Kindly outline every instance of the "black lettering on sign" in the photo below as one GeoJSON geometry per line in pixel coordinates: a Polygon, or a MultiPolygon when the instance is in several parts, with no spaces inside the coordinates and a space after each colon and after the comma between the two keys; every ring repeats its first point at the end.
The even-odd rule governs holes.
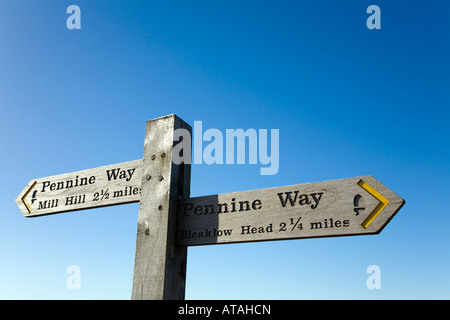
{"type": "Polygon", "coordinates": [[[120,166],[119,168],[108,170],[106,170],[107,177],[108,181],[111,181],[111,179],[115,180],[120,179],[125,179],[126,181],[130,181],[135,171],[135,168],[131,169],[124,170],[120,170],[120,166]]]}
{"type": "Polygon", "coordinates": [[[305,205],[311,205],[311,209],[315,209],[318,206],[323,194],[323,192],[307,194],[303,194],[299,195],[299,191],[293,191],[295,192],[291,192],[277,193],[278,196],[282,207],[287,207],[285,206],[289,203],[291,206],[295,206],[298,200],[298,205],[302,206],[305,205]]]}
{"type": "Polygon", "coordinates": [[[232,198],[230,203],[210,203],[194,206],[194,203],[182,203],[182,211],[183,213],[181,217],[192,216],[192,215],[196,216],[216,214],[227,213],[251,211],[254,210],[254,211],[262,209],[262,202],[259,198],[252,201],[247,200],[241,201],[236,202],[236,198],[232,198]]]}
{"type": "Polygon", "coordinates": [[[69,179],[69,180],[54,182],[48,181],[43,181],[42,185],[42,189],[41,192],[44,192],[49,190],[52,191],[71,188],[74,187],[78,187],[93,184],[95,183],[96,177],[94,176],[87,177],[83,177],[79,178],[79,176],[77,176],[73,179],[69,179]]]}

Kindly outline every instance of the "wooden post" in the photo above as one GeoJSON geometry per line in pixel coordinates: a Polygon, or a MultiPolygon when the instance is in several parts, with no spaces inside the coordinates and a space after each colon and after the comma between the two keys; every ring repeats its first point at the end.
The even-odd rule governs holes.
{"type": "Polygon", "coordinates": [[[138,222],[132,295],[132,299],[148,299],[155,300],[168,299],[173,300],[184,299],[185,293],[185,286],[187,247],[176,247],[176,229],[177,199],[188,198],[190,191],[190,164],[183,164],[177,165],[172,162],[172,154],[174,130],[182,128],[192,132],[191,127],[175,115],[170,115],[146,122],[146,127],[141,192],[138,222]]]}

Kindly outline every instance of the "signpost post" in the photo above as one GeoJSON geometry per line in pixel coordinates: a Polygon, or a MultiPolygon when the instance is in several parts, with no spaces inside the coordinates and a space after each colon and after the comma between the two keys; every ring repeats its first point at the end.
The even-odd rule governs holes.
{"type": "Polygon", "coordinates": [[[172,115],[147,122],[146,128],[141,190],[141,199],[139,211],[132,295],[132,299],[150,299],[154,300],[167,299],[172,300],[184,299],[185,291],[186,262],[187,258],[187,248],[175,245],[177,199],[189,197],[190,179],[190,165],[183,163],[178,165],[173,163],[172,156],[174,130],[183,128],[191,132],[190,126],[176,116],[172,115]]]}
{"type": "Polygon", "coordinates": [[[192,152],[184,152],[184,156],[177,154],[177,161],[172,161],[175,129],[185,129],[191,135],[192,128],[174,114],[148,121],[146,127],[143,159],[59,175],[31,180],[15,200],[26,218],[140,201],[137,234],[132,299],[184,299],[187,252],[187,246],[213,244],[373,234],[379,233],[404,204],[404,200],[373,177],[368,176],[264,189],[190,198],[190,159],[185,158],[192,152]],[[180,157],[184,160],[178,165],[180,157]]]}

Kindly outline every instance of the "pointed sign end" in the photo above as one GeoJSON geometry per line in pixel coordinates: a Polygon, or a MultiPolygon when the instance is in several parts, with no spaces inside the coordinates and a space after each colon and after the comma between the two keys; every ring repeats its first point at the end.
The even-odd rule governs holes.
{"type": "Polygon", "coordinates": [[[28,196],[34,188],[36,186],[37,182],[36,180],[31,180],[27,185],[21,192],[15,200],[18,206],[22,213],[25,217],[31,217],[32,209],[27,199],[28,196]]]}

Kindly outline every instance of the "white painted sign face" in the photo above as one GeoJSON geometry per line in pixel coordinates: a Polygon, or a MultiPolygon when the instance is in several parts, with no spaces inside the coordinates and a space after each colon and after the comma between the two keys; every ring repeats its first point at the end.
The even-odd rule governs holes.
{"type": "Polygon", "coordinates": [[[182,246],[227,243],[337,236],[371,234],[379,233],[405,202],[397,195],[371,176],[363,176],[354,178],[239,192],[179,200],[177,222],[177,244],[182,246]]]}
{"type": "Polygon", "coordinates": [[[29,217],[100,207],[127,203],[140,202],[142,171],[142,159],[133,161],[64,174],[31,180],[25,188],[15,200],[25,217],[29,217]]]}

